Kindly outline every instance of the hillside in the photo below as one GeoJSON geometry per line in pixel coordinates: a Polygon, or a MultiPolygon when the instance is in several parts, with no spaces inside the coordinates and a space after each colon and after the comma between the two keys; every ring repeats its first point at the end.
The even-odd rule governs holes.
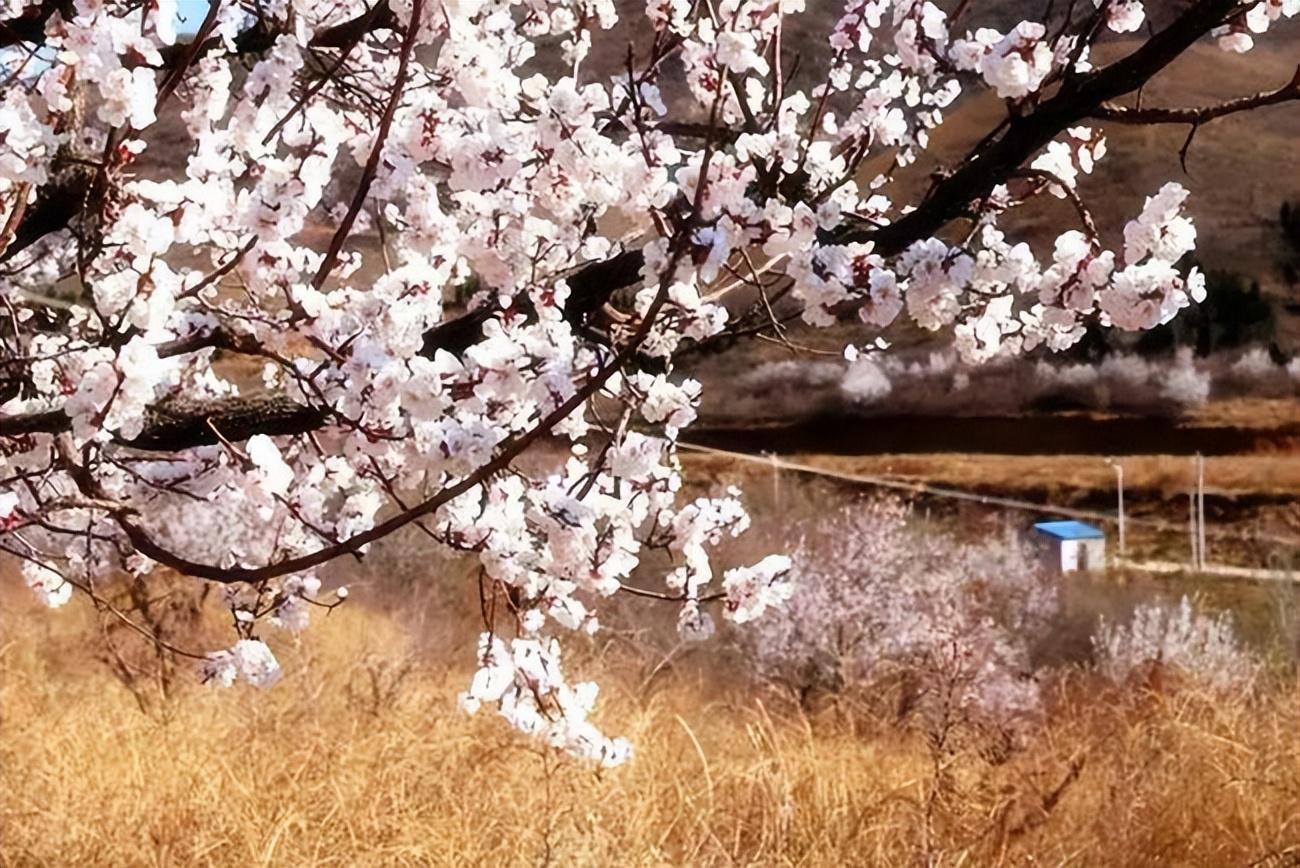
{"type": "MultiPolygon", "coordinates": [[[[1123,224],[1139,212],[1145,198],[1169,180],[1178,180],[1191,190],[1189,208],[1198,228],[1198,256],[1204,269],[1240,275],[1246,282],[1259,281],[1277,316],[1277,341],[1288,356],[1300,349],[1300,319],[1287,309],[1295,292],[1283,281],[1281,265],[1288,255],[1276,217],[1283,201],[1300,200],[1300,105],[1292,102],[1217,120],[1198,130],[1183,169],[1178,156],[1189,130],[1184,126],[1135,127],[1102,123],[1109,141],[1108,153],[1093,175],[1082,179],[1081,192],[1108,241],[1117,244],[1123,224]]],[[[1300,22],[1279,28],[1248,55],[1228,54],[1209,44],[1197,46],[1149,85],[1142,97],[1147,106],[1201,106],[1277,87],[1291,78],[1300,57],[1300,22]]],[[[972,86],[936,132],[930,152],[890,190],[897,202],[922,191],[933,170],[951,166],[1003,116],[1007,108],[985,89],[972,86]]],[[[685,369],[707,381],[705,414],[735,404],[736,372],[791,357],[783,348],[751,341],[732,349],[720,364],[707,357],[687,362],[685,369]]],[[[796,84],[807,87],[816,81],[825,62],[824,36],[840,13],[841,4],[811,0],[807,14],[791,18],[785,41],[790,58],[798,58],[796,84]]],[[[632,36],[643,56],[646,37],[640,3],[624,1],[620,24],[596,44],[580,75],[591,80],[615,74],[626,64],[627,37],[632,36]]],[[[136,167],[140,176],[174,176],[190,145],[176,105],[149,133],[150,145],[136,167]]],[[[1006,224],[1047,256],[1057,233],[1077,220],[1067,203],[1046,196],[1012,214],[1006,224]]],[[[848,341],[862,341],[867,332],[857,323],[826,331],[803,330],[794,325],[795,341],[836,353],[848,341]]],[[[979,3],[977,21],[1001,24],[1041,12],[1037,2],[979,3]]],[[[886,336],[923,356],[943,344],[943,340],[900,324],[886,336]]],[[[1104,38],[1094,58],[1100,64],[1130,51],[1134,43],[1112,36],[1104,38]]],[[[333,228],[320,211],[299,239],[310,244],[325,244],[333,228]]],[[[352,243],[370,252],[366,271],[380,268],[376,238],[358,233],[352,243]]],[[[336,182],[336,198],[344,198],[355,184],[355,167],[345,165],[336,182]]],[[[532,65],[561,75],[557,52],[543,48],[532,65]]],[[[780,416],[787,408],[772,406],[768,412],[780,416]]],[[[669,61],[668,80],[675,80],[676,72],[669,61]]]]}

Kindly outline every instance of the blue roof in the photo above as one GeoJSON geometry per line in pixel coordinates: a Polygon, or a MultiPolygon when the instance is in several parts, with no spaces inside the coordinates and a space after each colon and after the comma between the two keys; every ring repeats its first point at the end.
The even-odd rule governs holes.
{"type": "Polygon", "coordinates": [[[1058,520],[1042,522],[1034,524],[1034,528],[1038,531],[1058,539],[1066,540],[1089,539],[1104,539],[1104,532],[1097,527],[1073,520],[1058,520]]]}

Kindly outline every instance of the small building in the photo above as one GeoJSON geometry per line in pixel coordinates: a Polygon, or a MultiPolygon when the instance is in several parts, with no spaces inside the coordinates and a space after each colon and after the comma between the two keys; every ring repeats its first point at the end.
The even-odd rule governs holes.
{"type": "Polygon", "coordinates": [[[1076,520],[1056,520],[1036,523],[1033,527],[1034,541],[1040,550],[1044,566],[1052,573],[1065,573],[1082,570],[1100,570],[1106,568],[1105,533],[1097,527],[1076,520]]]}

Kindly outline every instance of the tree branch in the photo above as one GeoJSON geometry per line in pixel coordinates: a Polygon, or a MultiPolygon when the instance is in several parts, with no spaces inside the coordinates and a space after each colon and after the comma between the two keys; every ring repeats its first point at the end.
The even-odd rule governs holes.
{"type": "Polygon", "coordinates": [[[187,44],[167,73],[162,83],[158,88],[155,106],[155,114],[159,111],[168,98],[176,89],[184,78],[185,73],[197,57],[215,28],[220,14],[221,0],[210,0],[210,4],[204,19],[193,40],[187,44]]]}
{"type": "Polygon", "coordinates": [[[321,289],[337,262],[338,257],[348,237],[377,173],[380,158],[397,108],[400,103],[406,82],[409,62],[420,26],[424,0],[413,0],[410,21],[403,38],[400,50],[396,79],[376,133],[375,139],[356,190],[343,219],[332,238],[326,253],[311,284],[317,290],[321,289]]]}
{"type": "Polygon", "coordinates": [[[1297,67],[1295,74],[1289,83],[1278,89],[1224,102],[1213,106],[1178,108],[1125,107],[1104,103],[1091,113],[1091,117],[1127,124],[1181,124],[1200,125],[1223,116],[1293,100],[1300,100],[1300,67],[1297,67]]]}
{"type": "Polygon", "coordinates": [[[938,184],[925,202],[895,222],[879,228],[852,227],[837,235],[843,241],[874,241],[876,253],[886,257],[900,253],[917,240],[934,236],[943,226],[960,215],[969,204],[983,197],[1064,130],[1090,116],[1104,103],[1135,90],[1188,49],[1238,5],[1236,0],[1200,0],[1163,30],[1150,37],[1141,47],[1118,61],[1066,83],[1053,97],[1044,101],[1030,114],[1010,119],[1002,136],[973,157],[938,184]]]}
{"type": "MultiPolygon", "coordinates": [[[[323,409],[308,407],[287,396],[262,395],[249,397],[241,396],[198,401],[178,399],[150,408],[145,427],[137,439],[118,441],[134,448],[169,452],[218,443],[214,428],[233,443],[260,433],[287,435],[307,433],[325,426],[329,417],[323,409]],[[259,418],[275,430],[257,428],[259,418]]],[[[569,279],[571,292],[564,314],[571,323],[580,324],[605,303],[614,291],[637,282],[644,259],[639,251],[631,251],[583,267],[569,279]]],[[[460,354],[481,339],[483,324],[500,310],[495,304],[489,304],[447,321],[426,332],[421,354],[431,358],[439,350],[460,354]]],[[[155,348],[160,358],[171,358],[211,347],[256,355],[259,348],[244,337],[219,329],[160,344],[155,348]]],[[[71,420],[61,409],[0,417],[0,438],[62,433],[71,430],[71,420]]]]}
{"type": "MultiPolygon", "coordinates": [[[[625,346],[606,363],[577,391],[527,431],[504,442],[493,459],[459,481],[439,490],[437,494],[358,534],[312,553],[259,567],[222,567],[195,562],[179,556],[156,543],[148,532],[124,514],[114,514],[114,518],[137,550],[153,560],[187,575],[224,583],[257,582],[311,569],[380,539],[438,509],[508,467],[515,459],[593,396],[628,361],[648,335],[668,296],[668,291],[685,247],[684,233],[678,238],[656,295],[637,330],[625,346]]],[[[73,479],[87,496],[101,496],[100,487],[91,474],[65,455],[73,479]]]]}
{"type": "MultiPolygon", "coordinates": [[[[1054,96],[1040,103],[1032,113],[1008,121],[1004,132],[937,185],[922,204],[893,223],[882,226],[845,225],[828,240],[840,243],[871,241],[881,256],[895,256],[920,239],[932,237],[968,207],[1017,172],[1024,163],[1068,127],[1097,114],[1106,103],[1138,88],[1185,51],[1239,5],[1235,0],[1199,0],[1168,26],[1121,60],[1067,82],[1054,96]]],[[[616,292],[637,283],[644,260],[640,251],[629,250],[607,260],[586,265],[568,278],[571,294],[565,309],[565,318],[580,326],[616,292]]],[[[148,427],[139,440],[150,448],[180,449],[215,442],[208,422],[224,432],[229,428],[249,436],[260,432],[242,421],[227,422],[226,412],[236,420],[256,420],[237,400],[219,406],[210,404],[203,408],[204,415],[181,424],[174,416],[166,434],[156,434],[148,427]]],[[[483,323],[500,311],[493,303],[437,326],[425,334],[424,356],[439,350],[460,353],[480,339],[483,323]]],[[[68,430],[70,423],[61,411],[0,419],[0,437],[31,433],[56,433],[68,430]]],[[[276,416],[279,434],[304,433],[325,425],[326,414],[280,398],[276,416]]]]}
{"type": "Polygon", "coordinates": [[[396,29],[398,22],[396,16],[392,11],[387,0],[381,0],[372,9],[342,23],[325,28],[317,33],[309,42],[309,48],[345,48],[358,42],[368,33],[385,29],[396,29]]]}

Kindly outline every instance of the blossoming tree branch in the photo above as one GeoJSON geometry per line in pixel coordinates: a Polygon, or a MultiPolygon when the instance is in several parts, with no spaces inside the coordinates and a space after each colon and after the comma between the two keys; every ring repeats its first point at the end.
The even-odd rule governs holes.
{"type": "Polygon", "coordinates": [[[1217,106],[1148,106],[1133,95],[1202,39],[1242,52],[1300,0],[1193,0],[1150,20],[1140,0],[1043,4],[1045,17],[1002,32],[980,24],[980,1],[850,0],[829,32],[818,82],[800,88],[783,34],[798,24],[806,0],[652,0],[641,8],[594,0],[212,0],[192,36],[178,37],[174,1],[0,0],[0,444],[0,544],[50,606],[114,577],[165,568],[224,586],[236,633],[228,650],[190,649],[207,680],[270,685],[280,674],[264,631],[303,628],[311,607],[338,605],[342,592],[323,593],[316,570],[408,526],[480,560],[484,626],[465,708],[490,704],[517,727],[582,756],[615,765],[629,748],[591,723],[596,686],[565,681],[559,652],[566,633],[597,630],[601,600],[626,592],[678,607],[684,633],[707,634],[717,614],[745,623],[790,595],[784,556],[715,571],[709,549],[748,523],[737,497],[684,499],[675,443],[695,416],[700,388],[673,365],[680,351],[776,333],[795,315],[812,327],[857,320],[862,336],[845,353],[888,351],[879,332],[901,317],[950,336],[967,360],[1074,344],[1090,322],[1137,330],[1165,322],[1204,293],[1202,276],[1184,266],[1196,238],[1180,184],[1167,183],[1120,229],[1096,224],[1076,182],[1105,156],[1108,123],[1199,124],[1300,96],[1300,78],[1217,106]],[[983,88],[1005,103],[1004,117],[959,161],[933,172],[919,197],[900,182],[961,94],[983,88]],[[1073,217],[1047,256],[1016,239],[1003,218],[1037,196],[1067,200],[1073,217]],[[180,116],[189,138],[157,171],[137,172],[158,118],[180,116]],[[634,38],[617,69],[588,57],[621,19],[634,38]],[[668,552],[672,566],[656,588],[630,576],[649,550],[668,552]],[[520,462],[540,443],[563,459],[520,462]],[[1090,61],[1091,48],[1109,39],[1111,62],[1090,61]]]}

